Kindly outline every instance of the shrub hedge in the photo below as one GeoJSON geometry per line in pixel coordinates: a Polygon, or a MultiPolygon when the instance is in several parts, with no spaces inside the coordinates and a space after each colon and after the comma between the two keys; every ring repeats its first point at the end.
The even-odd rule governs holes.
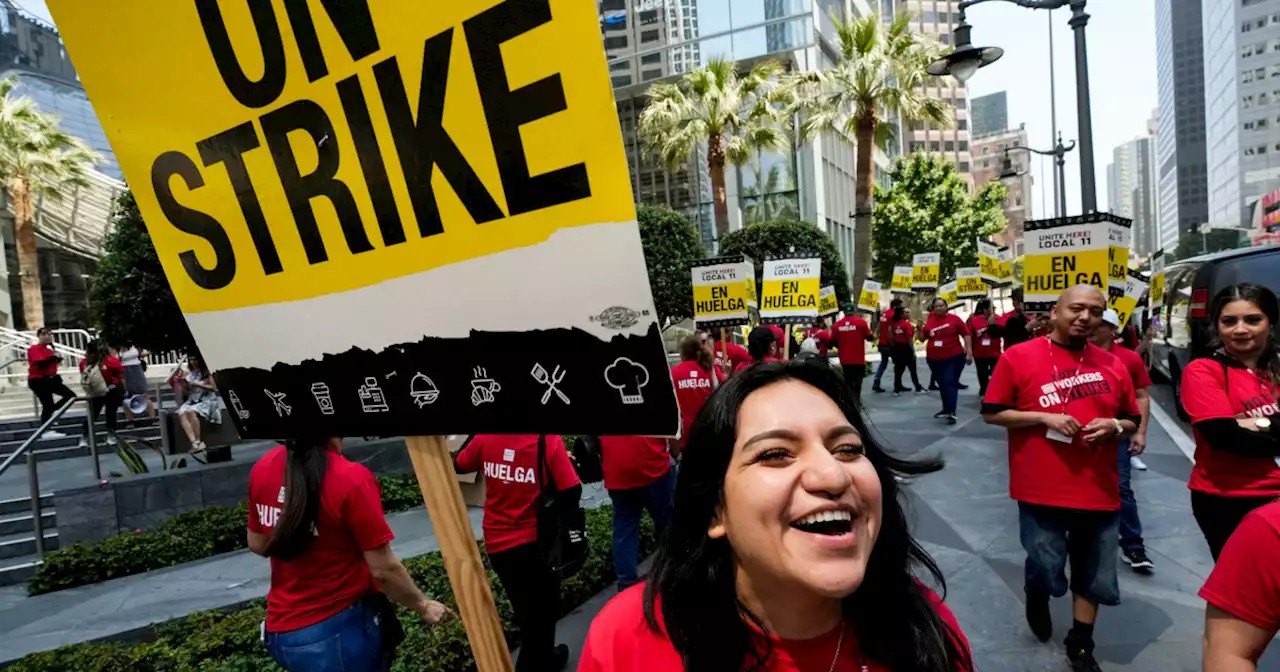
{"type": "MultiPolygon", "coordinates": [[[[200,612],[156,627],[154,640],[142,644],[90,643],[69,646],[24,657],[8,668],[8,672],[193,672],[233,672],[280,671],[258,639],[259,624],[265,617],[265,602],[260,599],[244,609],[228,613],[213,611],[200,612]]],[[[456,672],[476,669],[461,620],[453,618],[433,629],[424,628],[415,614],[401,607],[399,614],[407,635],[392,668],[393,672],[456,672]]],[[[587,512],[588,540],[592,556],[578,575],[564,582],[561,593],[561,615],[566,614],[615,581],[612,565],[611,529],[612,509],[605,507],[587,512]]],[[[433,597],[457,609],[440,555],[436,552],[404,561],[418,585],[433,597]]],[[[511,607],[494,573],[489,568],[489,579],[508,641],[512,646],[520,641],[511,607]]],[[[642,554],[649,554],[655,546],[651,525],[646,519],[641,538],[642,554]]]]}

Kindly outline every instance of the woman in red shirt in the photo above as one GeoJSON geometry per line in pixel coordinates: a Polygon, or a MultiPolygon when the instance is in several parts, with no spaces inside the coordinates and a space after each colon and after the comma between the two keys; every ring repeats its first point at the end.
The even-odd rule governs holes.
{"type": "Polygon", "coordinates": [[[483,523],[486,552],[512,606],[521,634],[521,652],[515,672],[559,672],[568,661],[568,646],[555,644],[555,626],[559,616],[560,578],[547,570],[539,544],[537,516],[544,475],[551,477],[545,488],[557,493],[566,505],[578,506],[582,490],[580,481],[559,435],[474,435],[456,456],[455,466],[458,473],[484,471],[486,498],[483,523]],[[545,466],[539,469],[539,449],[544,452],[545,466]]]}
{"type": "Polygon", "coordinates": [[[1245,515],[1280,496],[1280,431],[1271,425],[1280,421],[1280,345],[1276,333],[1278,307],[1275,293],[1260,285],[1240,284],[1222,289],[1213,301],[1211,313],[1213,356],[1193,360],[1182,374],[1180,385],[1182,406],[1191,417],[1196,441],[1195,463],[1190,480],[1192,510],[1215,560],[1245,515]]]}
{"type": "Polygon", "coordinates": [[[935,563],[910,536],[894,476],[939,470],[938,462],[908,462],[887,455],[872,439],[850,390],[830,367],[792,364],[753,368],[730,379],[710,400],[693,427],[691,445],[678,473],[676,511],[647,582],[617,595],[593,620],[578,672],[682,672],[686,670],[831,670],[837,672],[952,672],[973,670],[968,644],[953,616],[937,595],[913,577],[912,566],[924,567],[940,587],[945,583],[935,563]]]}
{"type": "MultiPolygon", "coordinates": [[[[86,344],[85,357],[78,363],[82,375],[88,366],[97,366],[108,388],[103,396],[90,396],[90,414],[85,420],[84,433],[80,440],[80,447],[86,447],[88,433],[92,431],[100,412],[105,408],[106,412],[105,422],[107,431],[107,443],[114,446],[117,442],[118,412],[124,400],[124,369],[120,361],[108,348],[104,342],[95,339],[86,344]]],[[[90,391],[86,389],[85,394],[90,395],[90,391]]]]}
{"type": "Polygon", "coordinates": [[[1212,671],[1256,670],[1258,661],[1280,628],[1280,564],[1275,561],[1280,555],[1280,502],[1265,505],[1246,516],[1225,546],[1219,560],[1198,595],[1207,601],[1204,640],[1204,669],[1212,671]]]}
{"type": "Polygon", "coordinates": [[[681,363],[672,368],[672,377],[675,384],[676,394],[682,420],[681,449],[686,445],[688,433],[694,419],[713,391],[726,377],[714,364],[710,338],[706,334],[695,333],[682,340],[680,347],[681,363]]]}
{"type": "Polygon", "coordinates": [[[947,301],[939,297],[933,300],[931,314],[916,338],[926,342],[926,357],[930,368],[939,386],[943,409],[933,417],[945,418],[948,424],[957,424],[956,414],[960,375],[965,363],[973,361],[969,331],[963,320],[950,312],[947,301]]]}
{"type": "Polygon", "coordinates": [[[388,671],[392,652],[381,631],[396,626],[394,611],[387,597],[417,612],[427,626],[436,624],[450,610],[423,595],[389,545],[394,536],[384,518],[377,481],[365,466],[344,459],[341,438],[295,440],[267,452],[252,468],[249,483],[248,544],[251,551],[272,560],[265,637],[271,657],[290,672],[337,669],[366,672],[388,671]]]}
{"type": "Polygon", "coordinates": [[[751,357],[749,361],[738,364],[734,370],[735,374],[763,362],[778,361],[775,356],[778,350],[778,343],[775,333],[772,328],[773,324],[768,326],[758,326],[752,329],[748,336],[748,351],[751,357]]]}
{"type": "Polygon", "coordinates": [[[995,318],[991,300],[983,297],[976,304],[974,314],[970,316],[966,325],[970,333],[972,353],[980,385],[979,398],[985,397],[988,382],[1001,354],[1001,338],[993,332],[995,318]]]}
{"type": "Polygon", "coordinates": [[[893,394],[897,396],[909,390],[902,385],[902,376],[904,371],[909,371],[917,395],[927,394],[927,390],[919,382],[916,365],[916,357],[914,347],[914,328],[910,320],[910,310],[904,306],[894,311],[892,329],[892,349],[893,353],[895,382],[893,394]]]}

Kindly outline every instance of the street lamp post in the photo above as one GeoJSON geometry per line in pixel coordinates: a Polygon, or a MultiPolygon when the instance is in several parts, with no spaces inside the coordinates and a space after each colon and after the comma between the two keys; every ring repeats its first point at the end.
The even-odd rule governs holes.
{"type": "Polygon", "coordinates": [[[1028,147],[1016,145],[1005,149],[1002,169],[999,178],[1002,182],[1015,179],[1020,175],[1013,166],[1009,155],[1009,151],[1022,150],[1045,156],[1055,156],[1055,180],[1057,200],[1055,202],[1055,216],[1061,217],[1066,215],[1065,162],[1065,155],[1076,148],[1077,144],[1074,140],[1068,145],[1064,145],[1060,133],[1055,147],[1051,150],[1039,150],[1028,147]]]}
{"type": "MultiPolygon", "coordinates": [[[[1096,212],[1097,205],[1092,134],[1090,91],[1088,75],[1086,38],[1085,31],[1089,17],[1085,12],[1086,0],[1000,0],[1026,8],[1051,10],[1069,6],[1073,12],[1069,24],[1074,31],[1076,69],[1078,133],[1081,150],[1081,187],[1082,209],[1084,213],[1096,212]]],[[[971,40],[971,28],[965,17],[965,10],[973,5],[996,0],[965,0],[959,4],[960,22],[955,28],[955,48],[950,54],[929,65],[928,72],[936,76],[952,75],[963,84],[980,68],[996,61],[1004,54],[1000,47],[973,47],[971,40]]]]}

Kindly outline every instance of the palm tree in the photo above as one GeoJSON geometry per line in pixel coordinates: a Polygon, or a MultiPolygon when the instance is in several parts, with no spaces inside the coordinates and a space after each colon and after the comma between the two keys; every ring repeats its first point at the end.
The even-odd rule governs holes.
{"type": "Polygon", "coordinates": [[[744,76],[739,76],[734,62],[713,58],[705,65],[687,73],[676,83],[654,83],[647,92],[648,104],[641,114],[638,130],[645,149],[657,155],[670,170],[675,171],[686,165],[695,150],[704,141],[707,145],[707,160],[713,194],[717,244],[728,234],[729,224],[724,172],[726,161],[738,165],[747,162],[755,151],[779,151],[788,145],[788,132],[784,126],[785,91],[776,79],[783,69],[775,60],[758,63],[744,76]]]}
{"type": "Polygon", "coordinates": [[[69,189],[89,186],[86,173],[99,157],[78,139],[61,130],[58,119],[41,113],[31,99],[14,95],[17,82],[11,77],[0,81],[0,177],[4,182],[14,219],[14,231],[23,301],[24,320],[29,330],[44,326],[43,300],[39,274],[33,196],[58,199],[69,189]]]}
{"type": "Polygon", "coordinates": [[[853,282],[853,296],[859,296],[864,279],[871,270],[871,223],[873,208],[873,152],[875,148],[886,149],[897,133],[894,117],[903,123],[928,122],[940,127],[951,126],[951,105],[944,100],[927,94],[924,87],[932,82],[925,67],[944,52],[943,46],[932,39],[910,31],[911,13],[902,11],[887,27],[876,14],[846,19],[832,15],[839,39],[840,53],[836,63],[824,71],[794,74],[787,79],[787,87],[792,93],[790,113],[801,115],[799,136],[806,141],[827,130],[837,130],[856,139],[855,212],[853,282]]]}

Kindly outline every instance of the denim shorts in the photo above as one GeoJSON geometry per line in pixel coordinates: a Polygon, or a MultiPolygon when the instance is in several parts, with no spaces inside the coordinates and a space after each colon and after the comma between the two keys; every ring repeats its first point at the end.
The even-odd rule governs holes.
{"type": "Polygon", "coordinates": [[[1018,502],[1021,544],[1027,553],[1025,572],[1026,592],[1060,597],[1069,590],[1101,605],[1113,606],[1120,603],[1117,569],[1119,543],[1118,534],[1118,512],[1079,510],[1018,502]],[[1069,561],[1071,574],[1069,584],[1065,572],[1069,561]]]}
{"type": "Polygon", "coordinates": [[[368,599],[360,599],[347,608],[320,622],[294,631],[266,634],[266,643],[271,657],[289,672],[385,672],[389,670],[391,659],[382,649],[381,632],[376,610],[368,599]]]}

